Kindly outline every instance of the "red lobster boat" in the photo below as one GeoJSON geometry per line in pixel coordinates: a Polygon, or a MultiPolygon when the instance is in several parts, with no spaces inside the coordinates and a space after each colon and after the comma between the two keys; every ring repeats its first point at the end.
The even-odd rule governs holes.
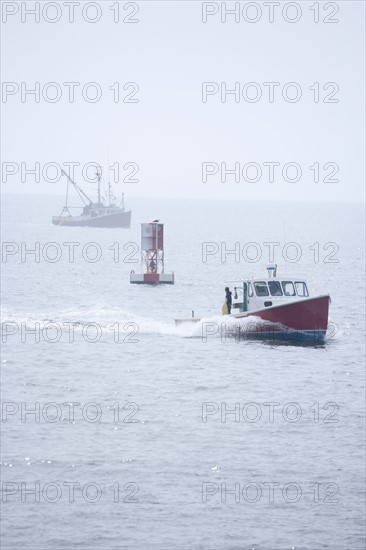
{"type": "MultiPolygon", "coordinates": [[[[277,264],[267,265],[268,277],[259,279],[245,279],[234,286],[233,299],[231,313],[225,316],[228,320],[228,332],[239,333],[243,337],[270,340],[282,340],[308,342],[324,342],[328,326],[328,319],[329,305],[331,300],[329,295],[310,296],[306,282],[301,278],[277,277],[277,264]],[[240,323],[240,319],[248,318],[248,322],[240,323]]],[[[176,320],[177,325],[187,322],[197,322],[202,320],[194,317],[189,320],[176,320]]]]}
{"type": "Polygon", "coordinates": [[[241,330],[247,334],[267,339],[279,339],[323,341],[328,327],[328,316],[330,300],[330,295],[310,296],[306,282],[300,278],[277,277],[277,268],[276,264],[267,265],[268,278],[244,280],[240,286],[235,286],[232,307],[231,318],[240,319],[253,316],[257,318],[255,323],[242,326],[241,330]]]}

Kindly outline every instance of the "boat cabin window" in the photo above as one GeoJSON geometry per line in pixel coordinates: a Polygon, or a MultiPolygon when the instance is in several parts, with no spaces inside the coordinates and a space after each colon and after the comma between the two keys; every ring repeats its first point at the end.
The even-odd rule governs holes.
{"type": "Polygon", "coordinates": [[[298,296],[302,297],[306,297],[309,296],[307,288],[306,283],[302,282],[295,282],[296,291],[298,296]]]}
{"type": "Polygon", "coordinates": [[[283,291],[285,296],[295,296],[295,289],[293,283],[290,281],[283,281],[282,284],[283,291]]]}
{"type": "Polygon", "coordinates": [[[248,286],[248,296],[251,297],[254,295],[252,284],[249,281],[248,286]]]}
{"type": "Polygon", "coordinates": [[[270,289],[271,296],[282,296],[282,291],[280,282],[276,281],[268,281],[269,291],[270,289]]]}
{"type": "Polygon", "coordinates": [[[269,294],[266,282],[262,281],[257,281],[259,282],[254,282],[255,292],[256,290],[256,295],[259,297],[268,296],[269,294]]]}

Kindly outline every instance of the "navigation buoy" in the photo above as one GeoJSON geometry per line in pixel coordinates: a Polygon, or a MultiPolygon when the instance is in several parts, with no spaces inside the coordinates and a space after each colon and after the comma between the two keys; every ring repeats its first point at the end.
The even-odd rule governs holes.
{"type": "Polygon", "coordinates": [[[164,224],[156,222],[141,224],[141,265],[143,273],[137,274],[131,271],[130,278],[130,283],[135,284],[174,284],[174,273],[164,273],[164,224]]]}

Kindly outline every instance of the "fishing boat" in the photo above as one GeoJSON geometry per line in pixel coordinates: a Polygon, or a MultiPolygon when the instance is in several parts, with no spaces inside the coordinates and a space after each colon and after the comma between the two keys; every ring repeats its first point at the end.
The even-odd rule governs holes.
{"type": "MultiPolygon", "coordinates": [[[[257,279],[246,279],[234,284],[232,305],[230,314],[224,316],[222,320],[229,319],[229,324],[235,332],[239,332],[244,336],[261,339],[273,339],[323,342],[325,338],[328,326],[329,305],[331,301],[329,294],[311,296],[306,281],[300,277],[277,277],[277,264],[267,265],[268,277],[257,279]],[[240,323],[244,319],[248,322],[240,323]]],[[[196,322],[201,320],[193,317],[193,311],[191,320],[176,320],[177,325],[186,322],[196,322]]]]}
{"type": "Polygon", "coordinates": [[[101,171],[97,171],[98,195],[97,202],[93,202],[73,179],[63,170],[60,171],[67,177],[66,199],[65,204],[60,215],[52,217],[52,224],[62,226],[82,226],[107,228],[129,228],[131,221],[131,210],[126,210],[124,203],[124,195],[123,193],[120,205],[116,205],[116,198],[113,193],[111,183],[109,181],[105,199],[101,195],[101,171]],[[78,206],[74,207],[69,205],[69,191],[70,185],[75,190],[82,201],[84,206],[78,206]],[[78,209],[82,208],[82,212],[78,215],[72,215],[70,210],[74,208],[78,209]]]}

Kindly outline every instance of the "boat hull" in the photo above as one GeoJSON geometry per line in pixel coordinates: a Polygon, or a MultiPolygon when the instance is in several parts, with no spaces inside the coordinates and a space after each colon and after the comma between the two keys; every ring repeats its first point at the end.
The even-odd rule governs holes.
{"type": "Polygon", "coordinates": [[[70,227],[84,227],[117,228],[129,228],[131,221],[131,211],[127,211],[123,212],[119,212],[114,214],[109,214],[92,218],[83,219],[81,215],[76,217],[68,216],[56,216],[52,218],[52,223],[55,225],[70,227]]]}
{"type": "MultiPolygon", "coordinates": [[[[314,297],[269,307],[261,310],[242,312],[225,316],[221,319],[228,318],[228,323],[221,323],[222,335],[231,334],[237,341],[241,339],[249,339],[306,344],[316,344],[324,342],[327,331],[330,295],[314,297]],[[240,323],[240,320],[248,318],[248,322],[240,323]]],[[[191,319],[175,319],[176,326],[205,321],[196,317],[191,319]]]]}
{"type": "Polygon", "coordinates": [[[269,307],[261,310],[244,312],[230,315],[231,318],[242,319],[250,316],[254,316],[261,319],[263,322],[250,323],[239,328],[241,332],[246,335],[263,339],[269,339],[311,341],[324,341],[328,325],[328,320],[330,297],[329,295],[325,295],[291,302],[269,307]]]}

